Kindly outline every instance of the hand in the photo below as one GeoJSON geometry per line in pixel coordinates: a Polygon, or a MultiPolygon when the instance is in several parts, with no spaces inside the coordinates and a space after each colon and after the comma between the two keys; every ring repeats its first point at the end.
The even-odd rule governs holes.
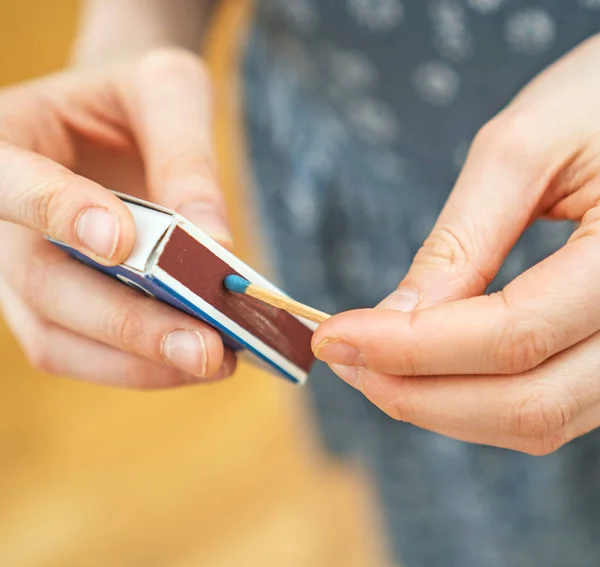
{"type": "Polygon", "coordinates": [[[332,365],[333,370],[391,416],[461,440],[509,448],[533,454],[545,454],[600,425],[600,187],[600,72],[600,37],[594,37],[575,49],[529,84],[510,105],[482,129],[474,141],[463,170],[445,208],[399,289],[375,309],[350,312],[331,318],[315,332],[313,344],[316,355],[332,365]],[[574,220],[581,223],[564,247],[511,282],[500,294],[482,295],[522,232],[537,217],[574,220]]]}
{"type": "Polygon", "coordinates": [[[132,193],[178,211],[224,244],[230,242],[223,199],[219,190],[211,144],[211,113],[208,76],[195,56],[175,49],[160,49],[136,61],[110,68],[66,73],[0,91],[0,303],[8,323],[34,366],[47,371],[109,384],[144,388],[172,386],[228,376],[235,367],[234,354],[225,350],[216,331],[194,319],[103,276],[73,260],[44,240],[42,234],[62,240],[99,262],[112,266],[127,258],[135,239],[135,224],[126,206],[105,187],[132,193]]]}

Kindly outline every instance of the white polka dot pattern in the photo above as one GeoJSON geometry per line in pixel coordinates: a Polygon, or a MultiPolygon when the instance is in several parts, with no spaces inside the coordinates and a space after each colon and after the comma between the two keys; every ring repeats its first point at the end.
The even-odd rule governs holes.
{"type": "Polygon", "coordinates": [[[473,48],[473,39],[468,27],[468,23],[465,11],[462,5],[454,0],[437,0],[430,5],[429,11],[433,26],[435,37],[435,42],[439,52],[445,58],[455,62],[462,61],[471,55],[473,48]]]}
{"type": "MultiPolygon", "coordinates": [[[[360,25],[365,27],[375,32],[387,32],[397,27],[404,20],[404,4],[399,0],[347,0],[349,11],[360,25]]],[[[296,0],[287,0],[291,2],[296,0]]]]}
{"type": "Polygon", "coordinates": [[[396,116],[388,106],[380,101],[366,97],[350,102],[347,109],[348,118],[355,128],[360,136],[373,142],[380,143],[392,143],[397,137],[399,129],[396,116]]]}
{"type": "Polygon", "coordinates": [[[268,6],[275,11],[291,26],[301,32],[306,33],[313,31],[317,28],[319,22],[318,11],[315,7],[314,0],[272,0],[268,6]]]}
{"type": "Polygon", "coordinates": [[[468,5],[472,8],[477,11],[485,14],[489,14],[494,12],[498,10],[505,0],[468,0],[468,5]]]}
{"type": "Polygon", "coordinates": [[[436,61],[432,61],[424,64],[418,67],[413,78],[415,88],[422,100],[436,106],[446,106],[455,100],[458,94],[460,83],[460,79],[458,73],[448,65],[442,62],[436,61]]]}
{"type": "Polygon", "coordinates": [[[377,83],[377,69],[365,55],[356,51],[347,51],[336,49],[332,49],[329,58],[330,72],[331,80],[335,83],[336,87],[343,91],[363,91],[372,87],[377,83]]]}
{"type": "MultiPolygon", "coordinates": [[[[248,146],[261,220],[255,224],[269,236],[282,286],[300,300],[331,313],[375,305],[401,281],[443,207],[462,169],[471,142],[483,124],[508,104],[516,92],[554,60],[600,29],[600,0],[257,0],[257,15],[248,48],[245,97],[248,120],[248,146]]],[[[551,567],[600,565],[600,541],[593,529],[600,524],[600,500],[593,498],[600,473],[600,431],[581,439],[563,451],[541,459],[452,441],[390,420],[356,391],[330,375],[324,365],[317,365],[310,393],[326,445],[339,457],[355,457],[372,466],[397,564],[432,567],[463,566],[492,567],[541,565],[551,567]]],[[[532,225],[515,246],[488,291],[493,293],[561,246],[573,231],[570,223],[547,222],[532,225]]]]}
{"type": "Polygon", "coordinates": [[[512,50],[528,55],[538,55],[550,47],[555,38],[555,23],[546,10],[539,8],[530,8],[516,12],[510,16],[505,25],[505,37],[508,44],[512,50]]]}

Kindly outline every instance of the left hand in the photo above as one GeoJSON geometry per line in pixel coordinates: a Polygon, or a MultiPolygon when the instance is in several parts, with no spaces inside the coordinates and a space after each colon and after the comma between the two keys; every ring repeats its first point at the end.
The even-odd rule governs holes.
{"type": "Polygon", "coordinates": [[[550,453],[570,440],[600,426],[600,72],[600,35],[582,44],[536,78],[499,115],[481,129],[472,146],[464,168],[446,206],[399,289],[376,308],[339,314],[319,327],[312,343],[317,357],[331,364],[334,371],[392,417],[462,440],[513,449],[537,455],[550,453]],[[511,282],[501,293],[482,295],[519,237],[532,221],[540,217],[575,220],[581,223],[564,247],[511,282]]]}
{"type": "Polygon", "coordinates": [[[0,91],[0,310],[32,365],[47,372],[117,386],[137,388],[159,388],[204,383],[231,375],[236,365],[235,355],[224,347],[219,333],[207,324],[99,274],[71,258],[42,238],[47,235],[62,241],[104,265],[118,265],[128,257],[136,239],[134,219],[124,203],[106,188],[116,189],[174,209],[225,245],[231,243],[212,145],[212,112],[210,78],[198,56],[177,48],[160,48],[119,63],[60,73],[0,91]]]}

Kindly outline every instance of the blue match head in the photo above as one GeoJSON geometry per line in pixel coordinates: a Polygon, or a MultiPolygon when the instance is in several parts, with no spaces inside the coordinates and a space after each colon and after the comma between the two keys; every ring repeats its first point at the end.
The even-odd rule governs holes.
{"type": "Polygon", "coordinates": [[[227,290],[238,293],[244,294],[251,282],[240,276],[236,275],[228,275],[224,280],[224,284],[227,290]]]}

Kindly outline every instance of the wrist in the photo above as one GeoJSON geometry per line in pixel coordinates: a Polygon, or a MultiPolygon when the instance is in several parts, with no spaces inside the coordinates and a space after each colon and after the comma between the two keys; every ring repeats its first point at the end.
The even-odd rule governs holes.
{"type": "Polygon", "coordinates": [[[201,45],[212,0],[88,0],[83,4],[78,33],[74,43],[71,58],[71,66],[87,66],[106,63],[113,60],[128,58],[160,46],[176,46],[197,51],[201,45]]]}

